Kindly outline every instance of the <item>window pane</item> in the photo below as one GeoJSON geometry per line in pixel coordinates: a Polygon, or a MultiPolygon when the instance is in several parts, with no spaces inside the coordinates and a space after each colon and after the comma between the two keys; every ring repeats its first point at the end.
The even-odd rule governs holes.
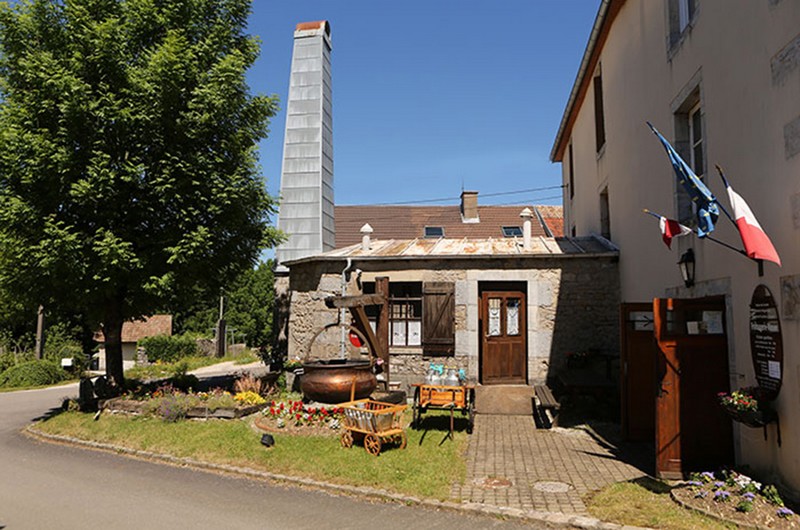
{"type": "Polygon", "coordinates": [[[406,346],[406,321],[398,321],[396,322],[392,322],[392,345],[399,346],[406,346]]]}
{"type": "Polygon", "coordinates": [[[490,298],[488,305],[488,336],[497,336],[501,335],[501,304],[502,300],[499,298],[490,298]]]}
{"type": "Polygon", "coordinates": [[[520,331],[519,321],[520,319],[520,299],[511,298],[507,300],[506,317],[507,322],[506,329],[507,335],[519,335],[520,331]]]}
{"type": "Polygon", "coordinates": [[[421,345],[421,321],[415,321],[411,320],[413,321],[408,321],[408,333],[407,342],[408,346],[417,346],[421,345]]]}
{"type": "Polygon", "coordinates": [[[424,228],[424,237],[428,238],[439,237],[444,237],[444,231],[443,227],[437,227],[429,226],[424,228]]]}
{"type": "Polygon", "coordinates": [[[503,237],[517,237],[522,236],[522,229],[518,226],[502,226],[503,237]]]}

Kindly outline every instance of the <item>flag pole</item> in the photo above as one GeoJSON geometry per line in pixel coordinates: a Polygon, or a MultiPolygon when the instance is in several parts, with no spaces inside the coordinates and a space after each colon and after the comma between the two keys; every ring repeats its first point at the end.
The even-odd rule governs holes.
{"type": "MultiPolygon", "coordinates": [[[[711,241],[736,252],[743,255],[747,256],[746,252],[722,241],[708,235],[700,239],[706,239],[711,241]]],[[[663,216],[653,212],[648,209],[644,208],[643,212],[648,214],[656,218],[661,218],[665,216],[663,216]]]]}
{"type": "MultiPolygon", "coordinates": [[[[717,163],[715,166],[727,190],[729,186],[727,180],[724,175],[721,167],[717,163]]],[[[736,221],[726,209],[717,201],[718,206],[733,224],[736,225],[736,221]]]]}

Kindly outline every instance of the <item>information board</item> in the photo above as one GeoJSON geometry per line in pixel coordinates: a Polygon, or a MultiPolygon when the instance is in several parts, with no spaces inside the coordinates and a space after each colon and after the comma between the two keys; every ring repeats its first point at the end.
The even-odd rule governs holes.
{"type": "Polygon", "coordinates": [[[752,296],[750,306],[750,338],[752,359],[756,378],[764,399],[773,400],[777,398],[782,383],[783,359],[782,337],[778,310],[774,299],[768,287],[762,284],[757,286],[752,296]]]}

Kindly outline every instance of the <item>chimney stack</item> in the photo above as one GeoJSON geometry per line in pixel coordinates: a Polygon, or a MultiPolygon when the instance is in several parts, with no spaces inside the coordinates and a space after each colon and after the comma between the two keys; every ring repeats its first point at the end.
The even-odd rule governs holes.
{"type": "Polygon", "coordinates": [[[533,215],[530,209],[526,207],[520,214],[520,216],[523,220],[523,250],[531,250],[531,219],[533,215]]]}
{"type": "Polygon", "coordinates": [[[335,249],[333,174],[331,65],[330,61],[331,47],[330,24],[326,21],[299,23],[295,29],[286,118],[278,220],[278,227],[289,239],[277,247],[276,256],[279,265],[276,270],[285,271],[281,263],[335,249]]]}
{"type": "Polygon", "coordinates": [[[373,228],[367,223],[359,230],[362,235],[362,251],[367,252],[370,250],[371,244],[370,234],[373,233],[373,228]]]}
{"type": "Polygon", "coordinates": [[[480,222],[478,214],[478,191],[462,191],[461,196],[461,208],[462,222],[467,223],[476,223],[480,222]]]}

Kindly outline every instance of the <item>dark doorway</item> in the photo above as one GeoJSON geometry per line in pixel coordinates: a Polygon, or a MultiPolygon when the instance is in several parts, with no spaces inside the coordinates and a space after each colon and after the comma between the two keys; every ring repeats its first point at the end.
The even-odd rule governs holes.
{"type": "Polygon", "coordinates": [[[654,334],[653,303],[626,303],[621,306],[621,397],[621,412],[622,434],[627,440],[652,442],[655,434],[656,383],[656,361],[658,354],[658,349],[654,334]]]}
{"type": "Polygon", "coordinates": [[[482,284],[480,290],[481,373],[481,384],[527,384],[527,341],[525,284],[482,284]]]}

